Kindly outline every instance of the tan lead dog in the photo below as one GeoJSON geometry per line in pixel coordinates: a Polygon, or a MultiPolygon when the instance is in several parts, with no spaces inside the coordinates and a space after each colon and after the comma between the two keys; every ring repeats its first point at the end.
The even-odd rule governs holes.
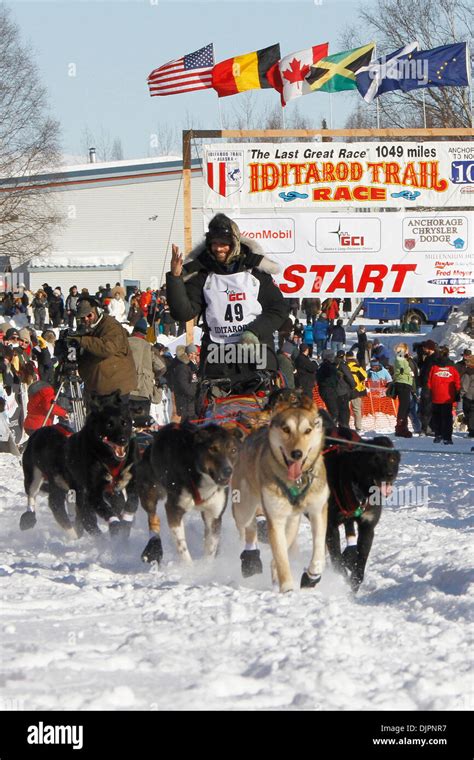
{"type": "Polygon", "coordinates": [[[317,408],[309,398],[276,403],[269,425],[250,434],[245,441],[234,470],[233,483],[234,494],[233,515],[240,533],[245,536],[246,547],[241,556],[243,577],[263,572],[257,543],[257,531],[256,514],[263,511],[267,519],[270,544],[273,556],[272,569],[273,582],[278,581],[281,593],[291,591],[294,585],[287,552],[296,539],[301,515],[306,514],[311,522],[313,545],[311,561],[301,580],[301,587],[313,587],[320,579],[324,568],[327,519],[327,505],[329,494],[322,452],[324,440],[323,424],[317,408]]]}

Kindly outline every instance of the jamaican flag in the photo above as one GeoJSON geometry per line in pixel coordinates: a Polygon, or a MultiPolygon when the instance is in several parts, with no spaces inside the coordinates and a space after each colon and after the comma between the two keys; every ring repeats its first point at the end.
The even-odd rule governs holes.
{"type": "Polygon", "coordinates": [[[355,73],[362,67],[367,66],[370,62],[375,43],[371,43],[364,46],[322,58],[313,65],[305,81],[310,91],[335,92],[346,90],[357,89],[356,84],[355,73]]]}

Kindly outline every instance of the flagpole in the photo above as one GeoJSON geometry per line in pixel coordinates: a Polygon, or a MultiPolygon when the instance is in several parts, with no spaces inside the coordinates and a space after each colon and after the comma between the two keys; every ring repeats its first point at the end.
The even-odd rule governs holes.
{"type": "Polygon", "coordinates": [[[283,104],[282,106],[281,104],[281,117],[282,129],[286,129],[285,122],[285,118],[284,113],[285,113],[283,104]]]}
{"type": "Polygon", "coordinates": [[[220,97],[217,95],[218,112],[219,118],[220,127],[221,131],[224,129],[223,124],[222,114],[220,102],[220,97]]]}
{"type": "Polygon", "coordinates": [[[466,63],[468,75],[469,87],[469,99],[471,115],[471,127],[474,128],[474,121],[473,104],[472,81],[470,61],[470,55],[469,46],[466,42],[466,63]]]}
{"type": "Polygon", "coordinates": [[[329,96],[330,114],[330,128],[333,129],[333,117],[332,98],[332,94],[333,93],[329,92],[329,96]]]}
{"type": "MultiPolygon", "coordinates": [[[[376,121],[377,129],[381,128],[380,127],[380,117],[379,102],[378,98],[375,98],[376,104],[376,121]]],[[[373,59],[374,63],[377,59],[377,48],[376,44],[374,44],[374,48],[373,59]]]]}
{"type": "Polygon", "coordinates": [[[469,89],[470,111],[471,109],[471,127],[474,128],[474,120],[473,103],[472,82],[471,83],[469,89]]]}
{"type": "Polygon", "coordinates": [[[423,112],[424,126],[425,130],[427,126],[426,117],[426,108],[425,95],[425,91],[423,88],[422,92],[423,112]]]}

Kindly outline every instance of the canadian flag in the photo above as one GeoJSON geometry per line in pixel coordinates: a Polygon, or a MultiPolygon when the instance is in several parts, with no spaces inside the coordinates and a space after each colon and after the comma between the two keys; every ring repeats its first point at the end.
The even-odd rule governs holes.
{"type": "Polygon", "coordinates": [[[310,66],[328,55],[329,43],[323,43],[301,51],[290,54],[283,58],[271,68],[267,74],[267,78],[275,89],[280,93],[282,106],[284,106],[291,100],[311,92],[309,88],[304,82],[305,78],[310,71],[310,66]]]}

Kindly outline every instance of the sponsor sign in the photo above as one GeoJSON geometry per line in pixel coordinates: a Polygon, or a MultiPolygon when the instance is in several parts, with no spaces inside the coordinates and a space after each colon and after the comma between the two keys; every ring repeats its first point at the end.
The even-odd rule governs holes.
{"type": "MultiPolygon", "coordinates": [[[[257,240],[267,254],[281,265],[281,273],[274,278],[284,295],[288,297],[350,296],[449,297],[474,296],[474,260],[472,256],[474,213],[468,211],[461,214],[405,214],[393,213],[317,215],[303,211],[283,218],[265,217],[257,213],[239,211],[234,214],[228,212],[243,232],[253,231],[252,239],[257,240]],[[280,240],[269,233],[289,232],[293,232],[291,250],[285,250],[280,240]],[[339,236],[347,238],[339,244],[339,236]]],[[[213,214],[206,212],[205,228],[213,214]]]]}
{"type": "Polygon", "coordinates": [[[474,149],[471,143],[439,142],[291,143],[287,144],[257,143],[248,144],[241,150],[235,150],[231,145],[206,147],[204,162],[206,182],[204,204],[206,208],[289,208],[308,208],[317,209],[390,207],[407,209],[421,207],[441,208],[474,207],[474,196],[469,191],[474,188],[474,149]]]}
{"type": "Polygon", "coordinates": [[[233,216],[243,236],[256,241],[263,247],[265,251],[278,254],[281,253],[293,253],[295,249],[295,222],[293,218],[271,217],[264,217],[254,218],[233,216]]]}
{"type": "Polygon", "coordinates": [[[376,252],[380,250],[381,238],[381,223],[379,218],[367,218],[361,219],[355,216],[319,217],[316,221],[316,248],[318,252],[325,253],[333,252],[348,253],[357,253],[376,252]]]}
{"type": "Polygon", "coordinates": [[[450,214],[445,215],[406,217],[403,220],[403,244],[404,250],[409,251],[415,250],[420,252],[455,251],[466,251],[468,242],[468,218],[463,215],[450,214]]]}

